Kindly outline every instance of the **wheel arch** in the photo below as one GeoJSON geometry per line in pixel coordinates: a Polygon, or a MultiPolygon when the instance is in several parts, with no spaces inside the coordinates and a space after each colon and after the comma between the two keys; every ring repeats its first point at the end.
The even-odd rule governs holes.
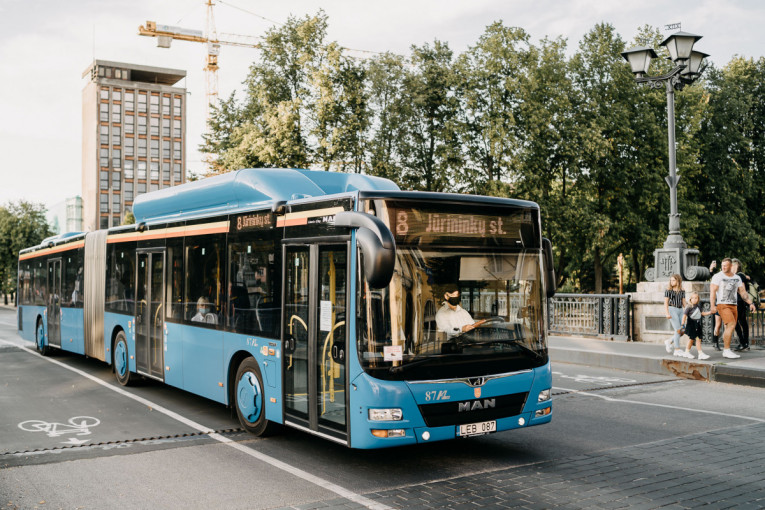
{"type": "Polygon", "coordinates": [[[234,393],[236,386],[236,375],[240,364],[246,359],[250,357],[256,359],[253,354],[245,350],[239,350],[232,355],[229,361],[227,370],[226,383],[227,387],[225,392],[226,398],[226,405],[233,407],[234,405],[234,393]]]}
{"type": "Polygon", "coordinates": [[[124,332],[124,328],[120,325],[116,325],[113,329],[111,333],[110,344],[109,342],[110,350],[110,354],[107,358],[107,362],[112,368],[114,371],[114,365],[113,361],[114,355],[114,350],[117,336],[120,332],[124,332]]]}

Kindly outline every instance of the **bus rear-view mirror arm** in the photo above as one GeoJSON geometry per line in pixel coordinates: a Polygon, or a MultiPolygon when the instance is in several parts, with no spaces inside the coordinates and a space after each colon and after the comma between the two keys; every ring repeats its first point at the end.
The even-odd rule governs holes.
{"type": "Polygon", "coordinates": [[[335,226],[344,226],[357,229],[356,238],[364,257],[364,268],[366,279],[371,287],[377,289],[384,288],[389,284],[393,274],[395,263],[395,241],[392,234],[386,225],[378,218],[366,213],[354,211],[345,211],[336,214],[334,222],[335,226]]]}
{"type": "Polygon", "coordinates": [[[551,241],[546,238],[542,239],[543,254],[545,269],[544,269],[546,293],[548,298],[553,297],[556,292],[556,280],[555,275],[553,254],[551,241]]]}

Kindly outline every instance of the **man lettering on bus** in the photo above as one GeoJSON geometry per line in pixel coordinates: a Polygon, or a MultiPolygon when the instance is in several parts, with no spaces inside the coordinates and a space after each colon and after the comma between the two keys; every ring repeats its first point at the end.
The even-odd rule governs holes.
{"type": "Polygon", "coordinates": [[[455,284],[447,287],[444,296],[445,301],[436,314],[436,322],[438,330],[446,332],[448,337],[452,337],[471,330],[485,322],[485,319],[475,322],[469,312],[464,309],[460,306],[461,298],[461,293],[455,284]]]}

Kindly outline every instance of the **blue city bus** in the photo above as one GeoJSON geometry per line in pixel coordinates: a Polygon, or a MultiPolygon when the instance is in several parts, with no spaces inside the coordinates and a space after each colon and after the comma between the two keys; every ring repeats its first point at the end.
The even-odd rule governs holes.
{"type": "Polygon", "coordinates": [[[551,371],[545,332],[546,297],[555,292],[551,245],[541,234],[540,208],[533,202],[483,196],[401,191],[389,180],[361,175],[293,169],[246,169],[138,196],[133,206],[137,224],[85,233],[59,235],[19,253],[18,331],[44,355],[60,349],[109,362],[120,385],[128,385],[139,379],[153,379],[235,408],[242,427],[255,435],[265,435],[284,424],[353,448],[379,448],[473,436],[546,423],[551,420],[551,371]],[[469,323],[455,326],[456,312],[469,323]]]}

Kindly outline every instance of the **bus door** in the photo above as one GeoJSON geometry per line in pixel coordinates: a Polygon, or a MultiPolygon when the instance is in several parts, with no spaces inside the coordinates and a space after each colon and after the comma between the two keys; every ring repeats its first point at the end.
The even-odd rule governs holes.
{"type": "Polygon", "coordinates": [[[157,379],[164,380],[163,334],[164,326],[164,267],[165,251],[145,251],[137,253],[137,273],[135,324],[136,332],[135,349],[137,372],[157,379]]]}
{"type": "Polygon", "coordinates": [[[60,329],[61,303],[61,263],[61,258],[47,260],[48,274],[47,283],[48,287],[47,314],[47,323],[48,341],[49,345],[61,348],[60,329]]]}
{"type": "Polygon", "coordinates": [[[346,442],[347,438],[347,409],[348,401],[346,368],[347,320],[346,309],[348,286],[348,244],[301,244],[285,246],[284,256],[283,355],[285,422],[346,442]]]}

